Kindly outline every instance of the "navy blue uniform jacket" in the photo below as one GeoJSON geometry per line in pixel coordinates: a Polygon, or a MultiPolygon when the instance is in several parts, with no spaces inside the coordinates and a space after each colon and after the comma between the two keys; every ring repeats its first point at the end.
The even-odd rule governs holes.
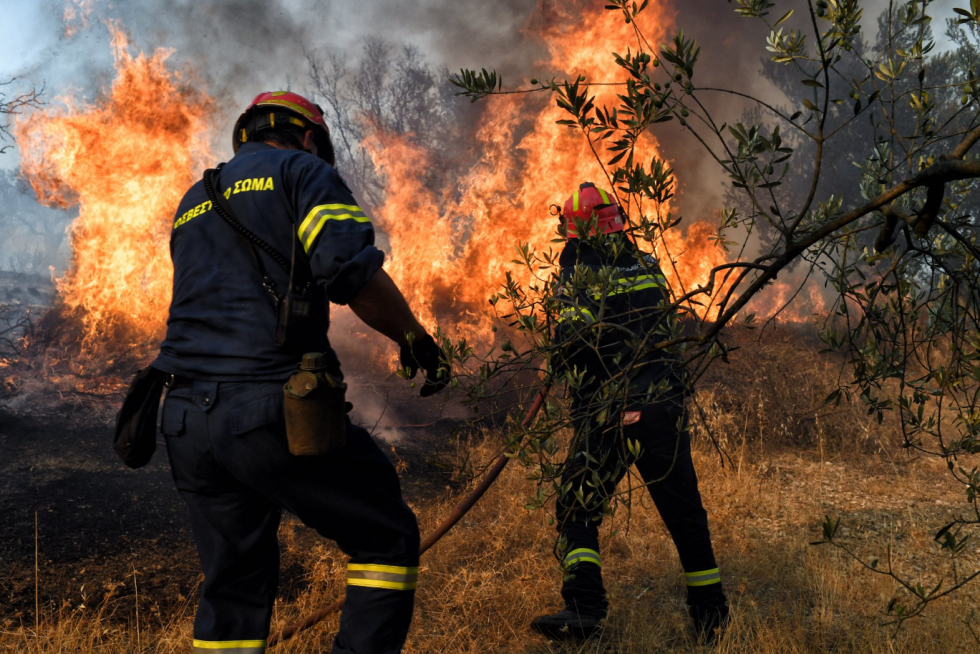
{"type": "Polygon", "coordinates": [[[665,339],[669,332],[669,322],[664,307],[668,302],[667,285],[656,259],[637,250],[630,241],[616,234],[602,251],[579,239],[569,239],[559,258],[560,284],[557,294],[559,305],[555,341],[560,347],[551,362],[559,372],[574,369],[587,371],[584,383],[578,389],[571,389],[573,407],[583,408],[600,401],[608,391],[625,401],[631,409],[648,404],[661,393],[682,390],[682,381],[675,354],[661,350],[650,351],[651,347],[665,339]],[[613,240],[617,251],[612,252],[613,240]]]}
{"type": "MultiPolygon", "coordinates": [[[[214,211],[200,180],[186,193],[177,210],[170,243],[174,271],[173,294],[165,339],[153,367],[168,373],[209,381],[277,380],[290,376],[304,351],[325,351],[337,373],[340,368],[326,338],[328,323],[328,301],[346,305],[383,264],[384,255],[374,244],[373,226],[334,167],[311,154],[296,150],[278,149],[262,143],[245,143],[221,171],[221,189],[239,221],[289,260],[293,239],[298,238],[309,264],[318,291],[318,319],[322,321],[322,341],[298,344],[287,350],[274,346],[276,313],[273,299],[263,285],[258,267],[239,234],[214,211]]],[[[288,276],[269,256],[256,249],[279,294],[287,291],[288,276]]]]}

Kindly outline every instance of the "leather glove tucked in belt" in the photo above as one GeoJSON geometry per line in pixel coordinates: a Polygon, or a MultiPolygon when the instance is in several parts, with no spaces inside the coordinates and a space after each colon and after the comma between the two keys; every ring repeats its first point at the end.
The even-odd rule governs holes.
{"type": "Polygon", "coordinates": [[[412,344],[402,346],[400,352],[400,365],[406,370],[408,379],[414,378],[418,370],[422,369],[425,374],[425,381],[420,390],[421,397],[428,397],[442,390],[450,381],[450,368],[443,357],[442,352],[431,335],[427,334],[423,337],[415,340],[412,344]]]}

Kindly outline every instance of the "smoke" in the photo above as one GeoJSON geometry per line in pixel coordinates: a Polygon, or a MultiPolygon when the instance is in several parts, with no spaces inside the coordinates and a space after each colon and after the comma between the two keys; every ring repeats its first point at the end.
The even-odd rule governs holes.
{"type": "MultiPolygon", "coordinates": [[[[496,68],[509,88],[526,85],[530,77],[561,79],[574,71],[548,70],[540,63],[549,57],[535,31],[552,29],[550,20],[560,15],[563,34],[586,33],[596,25],[575,24],[576,10],[596,0],[560,5],[554,1],[506,0],[498,3],[384,0],[368,3],[358,0],[251,0],[202,3],[189,0],[157,0],[110,3],[106,0],[71,0],[74,6],[84,7],[85,25],[61,26],[62,33],[33,74],[54,74],[53,94],[73,85],[90,95],[110,85],[112,70],[105,30],[106,20],[120,25],[131,35],[134,46],[147,51],[160,47],[172,50],[171,63],[191,83],[199,82],[216,101],[219,112],[212,118],[215,157],[230,157],[229,128],[236,115],[258,91],[289,87],[303,93],[310,87],[308,53],[346,54],[355,62],[368,38],[382,38],[396,45],[413,44],[434,67],[496,68]]],[[[709,0],[654,0],[654,6],[669,4],[674,25],[666,28],[667,35],[683,27],[688,38],[695,38],[703,48],[695,79],[699,86],[734,89],[778,104],[782,97],[759,72],[765,61],[764,45],[768,30],[762,22],[738,18],[732,4],[709,0]]],[[[688,219],[685,225],[697,219],[711,220],[722,204],[729,181],[690,133],[671,121],[654,129],[660,152],[674,167],[679,186],[673,212],[688,219]]],[[[733,95],[720,92],[706,96],[706,105],[718,124],[738,122],[750,103],[733,95]]],[[[65,9],[62,0],[44,0],[44,12],[49,16],[65,9]]],[[[620,19],[612,16],[591,17],[591,22],[620,19]]],[[[803,18],[796,15],[786,26],[793,27],[803,18]]]]}
{"type": "MultiPolygon", "coordinates": [[[[525,31],[529,18],[546,19],[549,11],[528,0],[502,0],[494,3],[441,0],[372,0],[221,0],[204,3],[193,0],[154,0],[110,3],[106,0],[44,0],[32,6],[22,31],[35,31],[31,43],[49,43],[42,55],[32,50],[16,71],[47,82],[54,96],[71,86],[91,95],[111,81],[111,59],[102,21],[116,19],[132,34],[134,44],[142,49],[171,48],[177,66],[200,77],[223,111],[214,121],[218,132],[216,155],[230,157],[226,127],[257,92],[286,86],[301,92],[308,86],[307,51],[359,54],[367,38],[382,38],[395,44],[415,44],[437,68],[495,68],[509,87],[518,86],[543,73],[537,65],[546,55],[542,43],[525,31]],[[86,18],[64,25],[66,6],[86,18]]],[[[782,96],[760,75],[768,31],[761,21],[737,17],[733,4],[710,0],[661,0],[655,4],[671,4],[676,15],[675,24],[703,47],[696,79],[699,85],[729,88],[778,102],[782,96]]],[[[726,183],[699,144],[673,122],[655,130],[664,154],[675,167],[680,185],[675,212],[693,218],[707,218],[720,207],[726,183]]],[[[751,103],[721,92],[707,98],[707,105],[719,122],[735,123],[751,103]]],[[[787,27],[804,27],[805,2],[798,0],[778,5],[773,11],[797,10],[787,27]]],[[[872,39],[876,15],[887,6],[886,0],[871,0],[865,11],[866,30],[872,39]]],[[[952,0],[936,2],[939,15],[951,14],[952,0]]]]}
{"type": "MultiPolygon", "coordinates": [[[[768,31],[761,22],[739,18],[733,11],[733,5],[715,0],[685,0],[673,3],[676,11],[675,28],[671,33],[683,28],[686,39],[694,39],[702,49],[693,80],[698,86],[731,89],[773,100],[773,90],[760,74],[763,48],[768,31]]],[[[715,162],[695,139],[674,121],[659,125],[655,133],[661,145],[661,153],[672,164],[678,184],[674,213],[688,220],[711,220],[722,206],[724,192],[730,184],[715,162]]],[[[718,123],[737,123],[751,103],[732,95],[721,93],[702,94],[706,107],[718,123]]]]}
{"type": "MultiPolygon", "coordinates": [[[[676,0],[672,3],[676,11],[675,29],[684,29],[686,39],[694,38],[702,49],[694,80],[697,86],[735,90],[777,106],[785,106],[786,98],[763,74],[763,68],[775,66],[765,48],[769,30],[761,20],[736,16],[734,3],[717,0],[676,0]]],[[[730,181],[697,141],[673,121],[657,131],[663,154],[673,165],[679,184],[675,213],[690,219],[710,219],[724,205],[724,193],[730,186],[730,181]]],[[[719,92],[699,94],[717,124],[734,124],[742,120],[746,111],[756,106],[754,102],[731,94],[719,92]]],[[[813,44],[812,26],[805,1],[778,2],[770,11],[769,22],[773,23],[792,8],[794,15],[781,26],[784,30],[801,30],[813,44]]],[[[867,43],[875,43],[878,16],[889,7],[889,0],[869,0],[861,3],[864,8],[862,21],[863,37],[867,43]]],[[[928,9],[935,18],[933,22],[934,35],[941,50],[947,41],[943,35],[945,18],[956,16],[951,7],[964,5],[963,0],[938,0],[928,9]]],[[[819,29],[826,29],[828,24],[820,20],[819,29]]],[[[767,120],[772,117],[763,111],[762,116],[767,120]]]]}
{"type": "MultiPolygon", "coordinates": [[[[416,45],[436,67],[495,67],[510,80],[520,74],[533,75],[529,65],[543,56],[540,44],[521,35],[521,28],[534,4],[521,0],[509,0],[493,3],[455,3],[442,0],[424,0],[408,3],[397,0],[381,0],[369,3],[352,0],[230,0],[203,3],[192,0],[158,0],[112,3],[93,0],[85,24],[60,24],[51,17],[65,13],[65,0],[44,0],[42,12],[48,20],[34,28],[45,30],[37,39],[51,44],[27,72],[34,78],[50,80],[58,92],[69,86],[90,96],[111,82],[112,67],[104,21],[118,21],[131,36],[134,46],[150,52],[160,47],[172,50],[175,67],[200,79],[223,111],[214,121],[222,133],[247,103],[260,91],[287,88],[302,92],[309,86],[307,52],[359,55],[368,38],[380,38],[398,45],[416,45]]],[[[220,139],[217,154],[230,157],[228,139],[220,139]]]]}
{"type": "MultiPolygon", "coordinates": [[[[89,96],[111,83],[111,60],[103,21],[116,19],[131,34],[134,45],[142,49],[169,48],[175,67],[198,78],[216,100],[221,113],[215,117],[214,153],[222,159],[231,156],[227,128],[252,97],[263,90],[288,87],[301,92],[309,88],[307,52],[336,53],[357,57],[369,37],[416,46],[434,66],[450,69],[493,67],[510,87],[526,85],[530,77],[549,77],[562,72],[542,70],[539,63],[548,57],[542,42],[525,28],[540,27],[552,12],[526,0],[506,0],[492,3],[474,2],[378,0],[368,3],[357,0],[230,0],[203,3],[192,0],[157,0],[110,3],[105,0],[90,1],[86,29],[81,25],[56,25],[51,16],[64,16],[65,0],[44,0],[42,13],[48,18],[36,29],[59,30],[45,56],[31,68],[31,76],[49,80],[55,95],[65,87],[76,87],[89,96]],[[64,36],[70,28],[75,30],[74,36],[64,36]]],[[[675,23],[703,47],[697,75],[699,84],[731,88],[772,99],[773,90],[759,74],[766,32],[761,22],[737,18],[732,5],[712,0],[674,1],[675,23]]],[[[693,218],[708,218],[720,207],[725,182],[697,142],[672,122],[655,130],[663,154],[673,165],[680,183],[675,212],[693,218]]],[[[708,106],[722,121],[735,122],[749,104],[732,96],[720,94],[709,99],[708,106]]]]}

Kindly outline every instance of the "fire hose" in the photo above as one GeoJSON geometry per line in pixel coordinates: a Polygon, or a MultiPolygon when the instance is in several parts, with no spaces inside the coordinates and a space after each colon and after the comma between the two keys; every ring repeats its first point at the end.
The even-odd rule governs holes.
{"type": "MultiPolygon", "coordinates": [[[[420,543],[420,556],[433,546],[460,521],[481,498],[498,477],[511,459],[505,451],[499,457],[481,481],[454,509],[444,521],[420,543]]],[[[284,628],[270,637],[267,642],[269,648],[276,645],[315,625],[342,607],[345,599],[341,598],[303,619],[284,628]]],[[[521,423],[522,430],[526,431],[543,404],[548,391],[547,385],[539,390],[521,423]]]]}

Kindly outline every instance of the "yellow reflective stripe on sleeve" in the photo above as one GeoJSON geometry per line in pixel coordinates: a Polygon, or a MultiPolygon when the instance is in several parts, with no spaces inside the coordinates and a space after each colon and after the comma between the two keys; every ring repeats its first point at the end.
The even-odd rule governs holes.
{"type": "Polygon", "coordinates": [[[572,206],[573,211],[578,211],[579,207],[579,191],[575,191],[573,195],[573,208],[572,206]]]}
{"type": "Polygon", "coordinates": [[[720,573],[719,568],[714,569],[685,573],[686,586],[705,586],[721,582],[720,573]]]}
{"type": "Polygon", "coordinates": [[[597,188],[597,189],[601,196],[605,204],[611,204],[611,203],[608,196],[606,192],[602,189],[597,188]]]}
{"type": "Polygon", "coordinates": [[[576,306],[566,308],[559,311],[558,322],[563,322],[567,320],[581,320],[590,324],[595,322],[594,314],[588,309],[576,306]]]}
{"type": "Polygon", "coordinates": [[[417,587],[418,567],[404,567],[375,564],[359,564],[349,563],[347,569],[347,585],[396,590],[413,590],[417,587]]]}
{"type": "MultiPolygon", "coordinates": [[[[614,285],[606,295],[610,296],[652,288],[658,287],[662,288],[666,286],[666,279],[660,275],[644,275],[630,278],[622,278],[615,280],[614,285]]],[[[601,293],[597,293],[593,296],[597,298],[601,297],[601,293]]]]}
{"type": "Polygon", "coordinates": [[[319,233],[328,220],[353,220],[359,223],[370,223],[370,220],[362,210],[356,205],[333,204],[327,204],[314,207],[300,225],[297,233],[307,253],[319,233]]]}
{"type": "MultiPolygon", "coordinates": [[[[363,211],[357,205],[331,204],[317,205],[309,212],[304,220],[300,225],[298,232],[301,236],[313,222],[321,213],[339,213],[348,212],[348,215],[355,215],[360,217],[367,218],[363,211]]],[[[365,222],[364,220],[359,222],[365,222]]]]}
{"type": "Polygon", "coordinates": [[[564,566],[568,568],[579,563],[593,563],[601,568],[601,558],[599,552],[585,548],[580,548],[572,551],[567,554],[564,559],[564,566]]]}
{"type": "Polygon", "coordinates": [[[244,640],[222,641],[209,641],[193,639],[193,648],[194,654],[221,652],[224,654],[263,654],[266,650],[266,640],[244,640]]]}

